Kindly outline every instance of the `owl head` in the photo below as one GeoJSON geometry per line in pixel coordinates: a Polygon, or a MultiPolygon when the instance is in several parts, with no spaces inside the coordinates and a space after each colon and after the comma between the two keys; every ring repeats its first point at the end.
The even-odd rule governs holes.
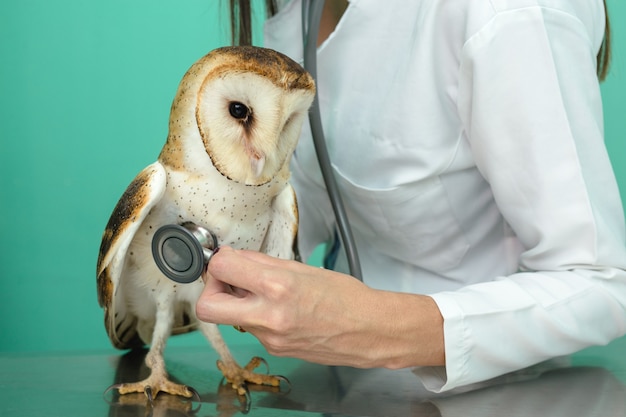
{"type": "Polygon", "coordinates": [[[174,168],[178,165],[188,171],[206,168],[206,157],[210,158],[211,165],[224,176],[232,180],[249,185],[260,185],[268,182],[279,173],[288,169],[289,159],[295,148],[305,116],[314,98],[315,86],[312,77],[298,64],[286,56],[270,49],[248,46],[218,48],[195,63],[183,77],[172,107],[168,140],[160,159],[174,168]]]}

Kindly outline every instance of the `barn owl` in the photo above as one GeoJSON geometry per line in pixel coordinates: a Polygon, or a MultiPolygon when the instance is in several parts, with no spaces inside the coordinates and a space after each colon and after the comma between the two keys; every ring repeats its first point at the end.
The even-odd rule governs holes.
{"type": "Polygon", "coordinates": [[[229,351],[216,325],[198,321],[195,312],[195,304],[204,286],[201,278],[189,284],[179,284],[166,278],[157,267],[151,255],[151,240],[156,230],[166,224],[192,222],[213,231],[220,244],[242,249],[257,250],[279,258],[292,259],[297,225],[297,209],[295,195],[289,183],[289,162],[315,91],[314,80],[300,65],[276,51],[255,47],[227,47],[214,50],[192,65],[181,81],[171,108],[168,136],[157,161],[142,170],[130,184],[115,207],[103,234],[97,265],[98,303],[104,308],[105,326],[112,344],[121,350],[150,344],[150,349],[145,361],[151,372],[146,380],[115,385],[120,394],[144,391],[151,401],[160,391],[190,398],[194,389],[169,380],[163,355],[167,337],[199,329],[219,354],[218,367],[240,395],[246,394],[246,383],[279,385],[279,377],[252,373],[258,357],[244,367],[238,365],[229,351]]]}

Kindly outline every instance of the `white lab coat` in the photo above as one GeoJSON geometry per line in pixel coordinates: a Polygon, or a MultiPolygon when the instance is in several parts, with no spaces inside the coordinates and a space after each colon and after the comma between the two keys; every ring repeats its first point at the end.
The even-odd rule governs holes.
{"type": "MultiPolygon", "coordinates": [[[[323,122],[330,154],[358,246],[366,283],[375,288],[431,294],[444,316],[446,366],[415,370],[429,390],[443,391],[500,375],[560,355],[565,355],[591,345],[604,344],[626,332],[626,253],[623,208],[604,144],[601,99],[595,71],[595,56],[604,35],[602,0],[353,0],[333,33],[318,50],[318,84],[323,122]]],[[[297,191],[301,216],[300,247],[306,257],[318,243],[333,239],[334,220],[314,153],[309,130],[306,124],[293,161],[293,183],[297,191]]],[[[289,1],[265,26],[265,45],[283,52],[302,63],[300,0],[289,1]]]]}

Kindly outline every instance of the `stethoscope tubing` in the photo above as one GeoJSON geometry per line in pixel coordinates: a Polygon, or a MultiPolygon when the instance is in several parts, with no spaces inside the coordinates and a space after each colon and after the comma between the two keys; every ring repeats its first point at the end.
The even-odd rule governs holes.
{"type": "MultiPolygon", "coordinates": [[[[315,97],[309,112],[309,120],[316,154],[322,175],[334,213],[337,227],[346,256],[350,273],[354,277],[362,281],[362,272],[356,246],[341,194],[339,190],[327,149],[322,124],[318,93],[316,89],[315,97]]],[[[317,41],[324,0],[302,0],[303,57],[304,61],[304,67],[312,76],[317,83],[317,41]]]]}

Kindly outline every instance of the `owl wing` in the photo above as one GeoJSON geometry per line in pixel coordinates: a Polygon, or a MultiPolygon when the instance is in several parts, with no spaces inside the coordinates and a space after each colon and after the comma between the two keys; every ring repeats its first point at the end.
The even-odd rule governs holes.
{"type": "Polygon", "coordinates": [[[121,349],[130,348],[143,345],[135,331],[127,331],[135,328],[136,317],[126,314],[126,306],[115,304],[115,293],[118,291],[128,249],[137,231],[152,208],[161,200],[166,188],[166,172],[164,168],[159,162],[155,162],[141,171],[130,184],[121,197],[113,211],[103,234],[97,264],[97,280],[98,300],[100,305],[105,311],[105,326],[108,334],[114,346],[121,349]]]}
{"type": "Polygon", "coordinates": [[[298,215],[298,210],[295,192],[291,185],[288,184],[275,198],[271,207],[271,220],[270,225],[263,242],[260,251],[272,256],[283,259],[299,259],[297,247],[298,215]]]}

